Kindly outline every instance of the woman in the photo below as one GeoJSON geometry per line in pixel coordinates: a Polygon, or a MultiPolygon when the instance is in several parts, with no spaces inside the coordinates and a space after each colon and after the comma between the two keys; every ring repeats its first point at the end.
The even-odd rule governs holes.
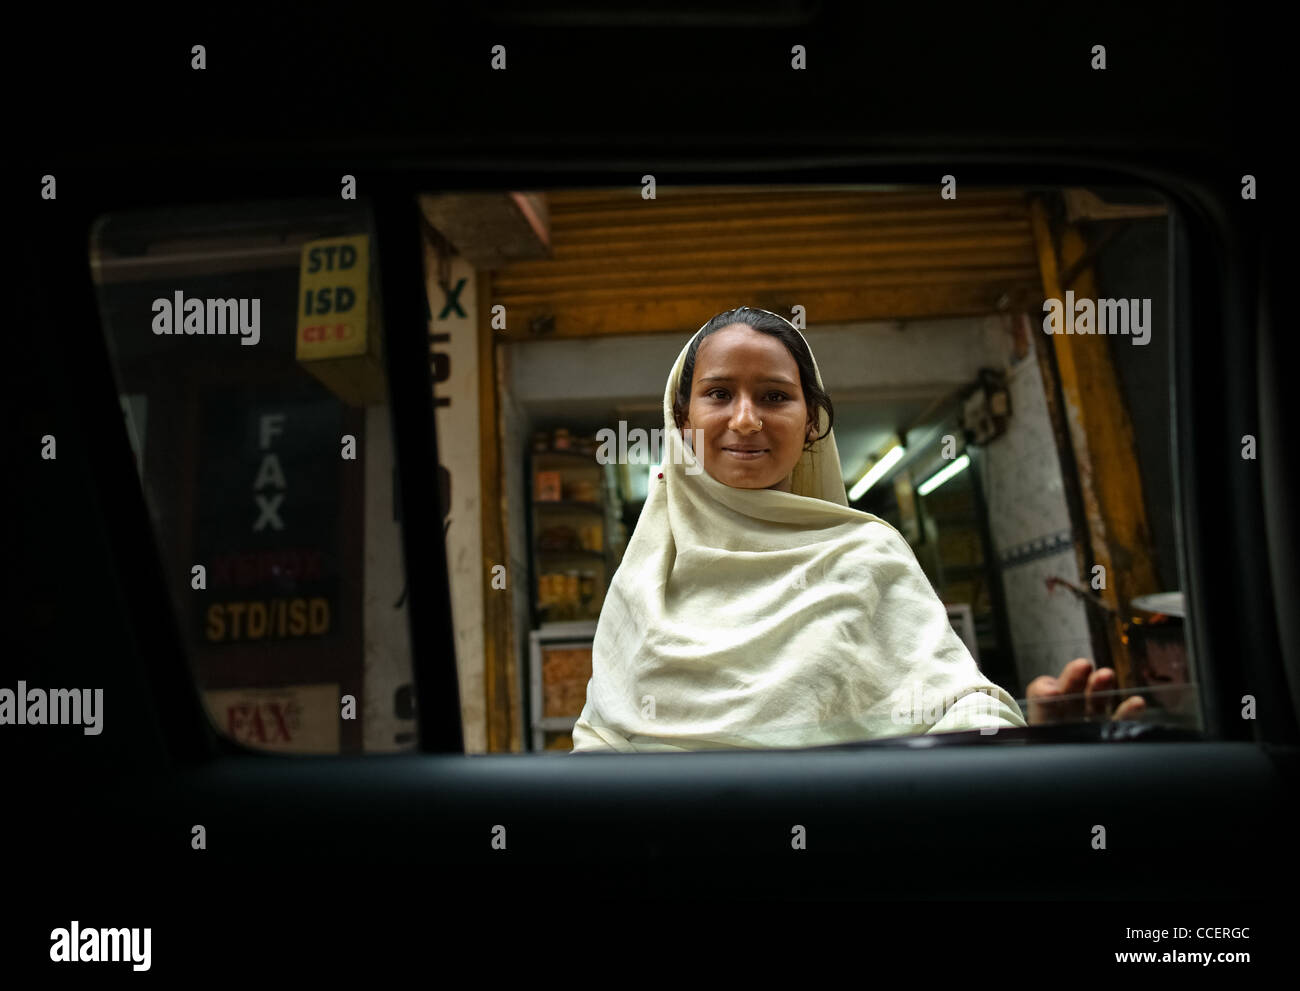
{"type": "Polygon", "coordinates": [[[807,342],[792,324],[770,311],[743,307],[715,315],[685,345],[670,373],[664,395],[666,453],[601,611],[593,646],[593,675],[573,733],[574,751],[667,752],[711,749],[813,746],[888,736],[1026,725],[1013,697],[981,675],[901,534],[875,516],[848,508],[832,426],[833,410],[807,342]]]}

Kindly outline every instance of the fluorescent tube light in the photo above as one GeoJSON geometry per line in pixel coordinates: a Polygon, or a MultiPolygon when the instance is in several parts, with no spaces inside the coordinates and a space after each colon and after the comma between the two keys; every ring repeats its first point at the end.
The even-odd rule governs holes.
{"type": "Polygon", "coordinates": [[[970,462],[968,455],[964,454],[952,463],[927,479],[918,486],[916,491],[920,496],[925,496],[968,467],[970,462]]]}
{"type": "Polygon", "coordinates": [[[875,463],[851,489],[848,496],[850,502],[856,501],[864,494],[904,456],[905,448],[900,444],[895,444],[890,450],[875,463]]]}

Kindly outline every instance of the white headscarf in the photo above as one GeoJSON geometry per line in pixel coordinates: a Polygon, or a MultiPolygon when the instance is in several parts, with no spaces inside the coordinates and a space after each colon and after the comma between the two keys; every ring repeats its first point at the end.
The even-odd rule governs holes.
{"type": "Polygon", "coordinates": [[[593,668],[585,706],[573,729],[573,751],[640,752],[811,746],[917,733],[1026,725],[1013,697],[983,677],[902,536],[882,519],[848,507],[836,443],[819,408],[817,435],[827,434],[803,454],[792,474],[792,492],[731,487],[713,478],[684,443],[672,407],[689,348],[703,325],[681,351],[667,379],[663,407],[666,444],[661,479],[652,474],[649,494],[603,604],[593,644],[593,668]]]}

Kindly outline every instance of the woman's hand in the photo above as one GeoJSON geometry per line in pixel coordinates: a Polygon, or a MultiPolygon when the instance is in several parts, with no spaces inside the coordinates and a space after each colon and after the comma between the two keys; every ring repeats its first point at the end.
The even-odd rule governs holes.
{"type": "MultiPolygon", "coordinates": [[[[1047,675],[1040,676],[1029,683],[1026,693],[1028,705],[1028,724],[1033,725],[1105,718],[1114,702],[1113,696],[1093,694],[1115,689],[1116,685],[1116,673],[1110,668],[1094,670],[1092,662],[1081,657],[1067,663],[1057,679],[1047,675]]],[[[1147,705],[1141,697],[1134,695],[1124,700],[1109,717],[1114,720],[1126,719],[1143,710],[1147,705]]]]}

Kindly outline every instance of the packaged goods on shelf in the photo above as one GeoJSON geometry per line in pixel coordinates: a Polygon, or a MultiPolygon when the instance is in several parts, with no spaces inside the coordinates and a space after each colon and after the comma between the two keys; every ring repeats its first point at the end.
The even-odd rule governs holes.
{"type": "Polygon", "coordinates": [[[563,498],[562,481],[562,474],[558,471],[538,471],[535,476],[535,499],[539,502],[552,502],[559,501],[563,498]]]}
{"type": "Polygon", "coordinates": [[[539,535],[538,543],[541,550],[570,550],[582,548],[581,540],[578,533],[572,526],[562,525],[557,525],[544,528],[539,535]]]}
{"type": "Polygon", "coordinates": [[[589,480],[574,480],[568,486],[565,497],[567,499],[580,502],[593,503],[599,501],[599,490],[596,484],[589,480]]]}

